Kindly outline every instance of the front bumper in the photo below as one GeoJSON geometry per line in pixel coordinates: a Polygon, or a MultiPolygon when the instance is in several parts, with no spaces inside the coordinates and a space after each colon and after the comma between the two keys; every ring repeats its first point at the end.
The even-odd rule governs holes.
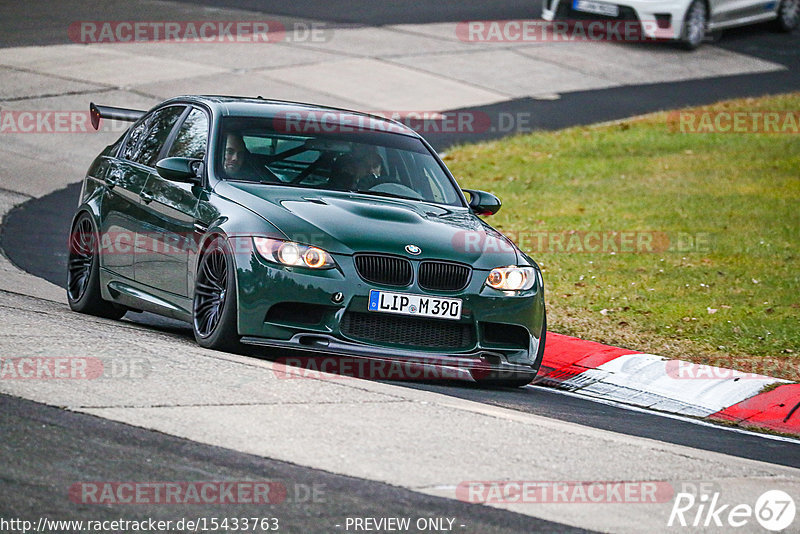
{"type": "Polygon", "coordinates": [[[433,292],[422,289],[414,282],[406,287],[386,287],[365,282],[358,274],[352,256],[334,255],[338,268],[321,271],[283,267],[267,263],[255,254],[236,255],[239,333],[246,344],[311,353],[413,361],[429,360],[437,365],[449,363],[457,368],[531,373],[540,363],[536,361],[544,319],[544,300],[540,274],[532,290],[512,295],[484,286],[487,271],[474,270],[466,289],[456,292],[433,292]],[[410,318],[406,316],[367,311],[370,289],[456,298],[462,299],[462,318],[458,321],[410,318]],[[399,330],[402,336],[394,340],[347,328],[348,315],[377,320],[378,329],[382,323],[392,327],[403,321],[416,321],[420,324],[399,330]],[[415,342],[414,327],[424,328],[460,328],[464,333],[457,345],[415,342]],[[331,298],[337,293],[343,294],[340,303],[331,298]]]}
{"type": "Polygon", "coordinates": [[[332,372],[370,379],[401,380],[436,380],[449,379],[467,381],[534,379],[537,369],[530,365],[510,363],[502,360],[499,354],[488,351],[480,351],[464,354],[430,353],[422,355],[415,352],[364,345],[341,340],[333,337],[315,334],[297,334],[288,340],[274,340],[245,336],[240,341],[245,344],[283,351],[277,362],[322,372],[332,372]],[[297,352],[310,355],[315,359],[296,358],[287,354],[297,352]],[[339,361],[324,361],[325,357],[350,358],[346,364],[339,361]],[[406,365],[396,366],[395,362],[401,362],[406,365]]]}
{"type": "Polygon", "coordinates": [[[660,40],[670,40],[679,39],[682,31],[683,20],[689,3],[670,0],[644,0],[602,1],[619,7],[619,14],[616,18],[579,11],[573,9],[573,0],[545,0],[543,4],[542,18],[547,21],[561,20],[572,21],[629,21],[636,22],[641,29],[641,35],[647,39],[660,40]]]}

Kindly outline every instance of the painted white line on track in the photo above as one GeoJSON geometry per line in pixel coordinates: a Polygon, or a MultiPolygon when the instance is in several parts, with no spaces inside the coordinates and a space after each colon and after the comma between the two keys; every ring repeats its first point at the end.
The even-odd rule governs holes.
{"type": "Polygon", "coordinates": [[[698,425],[736,433],[754,436],[775,441],[790,443],[800,445],[800,440],[788,437],[756,432],[734,427],[730,427],[690,417],[664,412],[652,410],[618,402],[558,389],[541,386],[529,385],[524,387],[548,392],[577,398],[622,409],[686,422],[698,425]]]}

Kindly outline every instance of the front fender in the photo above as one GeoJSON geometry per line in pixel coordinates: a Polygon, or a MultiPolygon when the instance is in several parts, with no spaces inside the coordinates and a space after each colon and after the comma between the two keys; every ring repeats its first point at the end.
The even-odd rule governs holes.
{"type": "MultiPolygon", "coordinates": [[[[240,297],[241,293],[240,279],[244,273],[252,271],[254,261],[258,262],[252,238],[256,236],[271,237],[281,239],[286,239],[284,235],[273,225],[254,213],[233,203],[229,206],[221,206],[216,213],[217,217],[209,224],[207,230],[197,239],[197,253],[192,255],[189,266],[191,294],[190,298],[194,298],[194,288],[201,257],[213,240],[218,236],[223,237],[230,246],[235,272],[236,296],[240,297]],[[227,214],[222,217],[221,213],[227,214]]],[[[237,312],[237,324],[241,324],[241,304],[237,312]]],[[[241,298],[237,298],[237,302],[242,302],[241,298]]]]}

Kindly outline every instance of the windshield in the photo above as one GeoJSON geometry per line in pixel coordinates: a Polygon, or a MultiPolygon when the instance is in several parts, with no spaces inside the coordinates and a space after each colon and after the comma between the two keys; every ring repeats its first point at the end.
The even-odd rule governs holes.
{"type": "Polygon", "coordinates": [[[286,133],[275,129],[271,119],[263,118],[228,118],[223,121],[217,153],[216,172],[223,179],[353,192],[410,199],[456,206],[463,206],[455,185],[443,169],[441,164],[419,139],[404,135],[368,130],[341,132],[286,133]]]}

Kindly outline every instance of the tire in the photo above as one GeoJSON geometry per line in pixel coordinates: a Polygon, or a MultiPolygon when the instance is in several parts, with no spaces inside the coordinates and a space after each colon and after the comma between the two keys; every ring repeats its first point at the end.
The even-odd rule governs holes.
{"type": "Polygon", "coordinates": [[[703,0],[694,0],[690,5],[686,13],[678,42],[681,47],[687,50],[693,50],[699,47],[706,37],[708,20],[708,12],[706,4],[703,0]]]}
{"type": "Polygon", "coordinates": [[[782,0],[779,5],[777,13],[778,17],[775,22],[775,26],[778,31],[787,33],[792,31],[797,27],[800,22],[800,0],[782,0]]]}
{"type": "Polygon", "coordinates": [[[480,385],[514,388],[524,387],[532,382],[537,376],[539,367],[541,364],[545,347],[547,322],[546,315],[543,320],[542,333],[538,347],[534,364],[536,371],[528,375],[511,379],[502,379],[494,378],[484,379],[479,381],[480,385]]]}
{"type": "Polygon", "coordinates": [[[69,239],[67,286],[68,303],[72,310],[81,313],[112,319],[119,319],[126,313],[126,309],[102,298],[99,277],[99,234],[96,230],[92,217],[84,211],[74,222],[69,239]]]}
{"type": "Polygon", "coordinates": [[[192,323],[194,335],[198,344],[205,348],[230,352],[238,352],[241,348],[237,324],[237,299],[234,261],[227,241],[218,235],[206,248],[200,260],[196,277],[192,311],[192,323]]]}

